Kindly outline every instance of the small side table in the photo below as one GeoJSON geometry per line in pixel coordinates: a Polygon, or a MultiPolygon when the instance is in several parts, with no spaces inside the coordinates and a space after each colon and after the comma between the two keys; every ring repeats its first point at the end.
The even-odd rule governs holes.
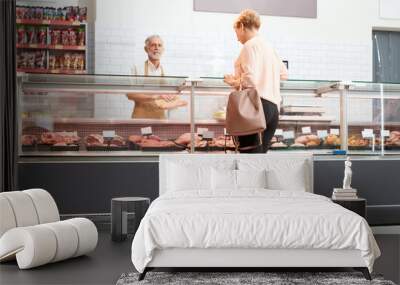
{"type": "Polygon", "coordinates": [[[332,199],[333,202],[338,204],[347,209],[352,211],[356,213],[364,218],[366,218],[366,199],[362,198],[356,198],[358,199],[340,200],[332,199]]]}
{"type": "Polygon", "coordinates": [[[113,241],[122,241],[126,239],[128,234],[135,234],[139,226],[141,220],[144,216],[150,204],[150,199],[143,197],[119,197],[117,198],[112,198],[111,203],[111,235],[113,241]],[[128,218],[134,217],[134,222],[132,230],[128,232],[128,218]]]}

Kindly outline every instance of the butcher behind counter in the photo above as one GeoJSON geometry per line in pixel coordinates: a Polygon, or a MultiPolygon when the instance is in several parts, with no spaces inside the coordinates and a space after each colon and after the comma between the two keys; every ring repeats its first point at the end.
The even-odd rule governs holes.
{"type": "MultiPolygon", "coordinates": [[[[159,95],[137,94],[130,93],[132,94],[127,94],[128,99],[134,101],[135,103],[134,109],[132,113],[132,118],[162,119],[166,119],[165,112],[167,110],[174,109],[180,107],[186,106],[187,102],[183,100],[177,95],[159,95]]],[[[158,76],[162,77],[165,76],[164,68],[160,63],[162,55],[164,51],[164,45],[163,41],[159,35],[150,35],[145,41],[144,49],[147,54],[148,59],[141,65],[135,65],[131,71],[132,75],[153,76],[158,76]]]]}

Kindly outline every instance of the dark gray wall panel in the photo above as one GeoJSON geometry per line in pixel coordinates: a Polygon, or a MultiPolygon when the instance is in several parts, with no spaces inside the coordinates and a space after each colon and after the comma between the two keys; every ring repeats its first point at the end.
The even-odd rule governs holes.
{"type": "Polygon", "coordinates": [[[158,163],[129,163],[125,162],[121,163],[97,163],[19,163],[19,189],[36,188],[40,187],[49,191],[55,199],[61,214],[92,213],[103,213],[110,212],[110,203],[112,197],[130,196],[139,196],[148,197],[152,200],[158,196],[158,163]]]}
{"type": "Polygon", "coordinates": [[[317,0],[287,0],[283,1],[279,0],[262,0],[264,1],[256,0],[194,0],[194,11],[230,13],[239,13],[245,9],[253,9],[262,15],[281,16],[293,17],[316,18],[317,16],[317,0]]]}
{"type": "MultiPolygon", "coordinates": [[[[352,187],[357,189],[359,196],[367,199],[367,220],[371,225],[400,224],[400,161],[396,160],[353,160],[352,168],[353,172],[352,187]]],[[[314,161],[314,193],[324,195],[330,197],[334,187],[342,187],[344,171],[344,161],[314,161]]]]}
{"type": "MultiPolygon", "coordinates": [[[[63,214],[106,213],[110,211],[110,201],[112,197],[123,196],[139,196],[150,197],[153,201],[158,195],[158,162],[83,162],[66,163],[62,162],[54,163],[28,163],[20,162],[19,167],[19,188],[23,189],[35,187],[41,187],[51,192],[63,214]]],[[[367,199],[367,220],[372,225],[385,225],[400,224],[400,161],[392,160],[353,160],[353,179],[352,186],[358,189],[360,196],[367,199]]],[[[333,160],[321,161],[316,160],[314,166],[314,193],[330,197],[334,187],[341,187],[342,183],[344,167],[344,161],[333,160]]]]}

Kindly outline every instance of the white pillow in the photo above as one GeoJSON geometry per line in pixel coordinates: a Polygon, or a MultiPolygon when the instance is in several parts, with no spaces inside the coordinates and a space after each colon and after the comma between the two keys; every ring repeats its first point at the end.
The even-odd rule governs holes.
{"type": "Polygon", "coordinates": [[[180,161],[176,163],[172,162],[167,164],[167,186],[166,184],[167,191],[174,191],[197,190],[212,190],[211,175],[211,171],[214,167],[216,169],[233,170],[235,167],[235,161],[231,161],[208,161],[208,163],[195,163],[188,161],[180,161]]]}
{"type": "Polygon", "coordinates": [[[308,161],[304,159],[294,158],[290,159],[286,158],[264,157],[266,158],[252,159],[238,159],[238,169],[243,170],[257,171],[260,169],[266,169],[267,188],[275,190],[302,191],[310,191],[307,189],[312,189],[311,172],[308,161]]]}
{"type": "Polygon", "coordinates": [[[260,170],[236,170],[237,180],[237,186],[239,189],[242,188],[267,188],[267,180],[266,171],[267,170],[264,169],[260,170]]]}
{"type": "Polygon", "coordinates": [[[209,173],[210,169],[203,166],[193,166],[188,167],[184,165],[174,164],[171,163],[168,170],[169,174],[168,181],[168,189],[172,191],[180,191],[197,189],[211,189],[211,178],[209,173]]]}
{"type": "Polygon", "coordinates": [[[236,190],[237,188],[236,174],[236,170],[226,169],[218,169],[213,167],[211,171],[211,175],[212,187],[213,190],[236,190]]]}
{"type": "Polygon", "coordinates": [[[306,187],[307,183],[304,170],[299,167],[298,168],[294,168],[289,172],[282,171],[274,169],[269,170],[266,172],[267,176],[267,189],[277,190],[298,191],[306,192],[306,187]]]}

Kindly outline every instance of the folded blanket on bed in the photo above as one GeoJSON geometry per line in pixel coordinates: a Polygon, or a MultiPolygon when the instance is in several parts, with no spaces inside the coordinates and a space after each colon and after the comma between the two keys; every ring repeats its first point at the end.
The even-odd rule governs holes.
{"type": "Polygon", "coordinates": [[[155,200],[144,217],[134,238],[132,246],[132,261],[137,270],[141,273],[152,258],[155,249],[175,248],[248,248],[299,249],[359,249],[367,267],[372,271],[374,260],[381,254],[367,222],[360,216],[334,203],[328,198],[310,193],[295,191],[283,191],[260,189],[242,189],[238,191],[224,191],[212,192],[186,191],[166,193],[155,200]]]}

